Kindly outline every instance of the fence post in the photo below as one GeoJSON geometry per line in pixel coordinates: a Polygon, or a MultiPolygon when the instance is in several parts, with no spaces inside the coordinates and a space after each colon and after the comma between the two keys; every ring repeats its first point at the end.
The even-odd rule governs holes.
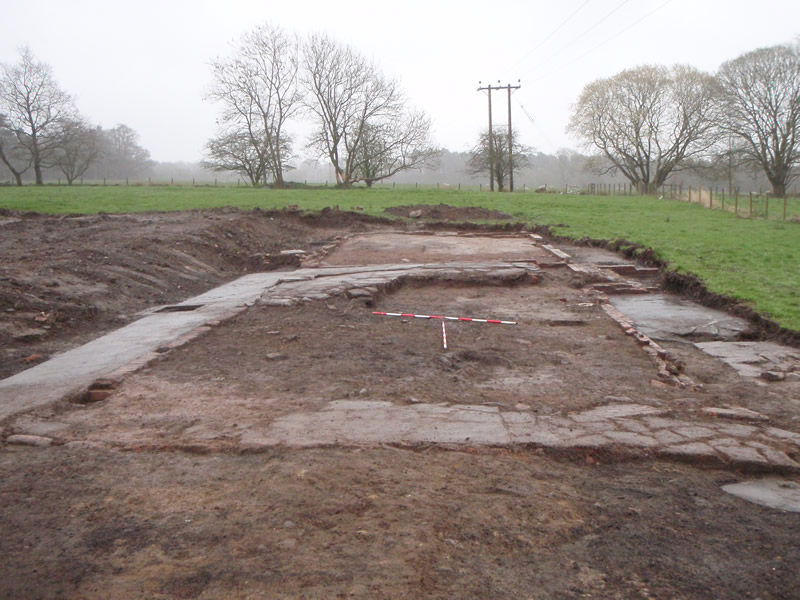
{"type": "Polygon", "coordinates": [[[768,213],[769,215],[769,195],[765,195],[765,221],[769,219],[768,213]]]}
{"type": "Polygon", "coordinates": [[[722,198],[721,196],[722,204],[722,209],[724,212],[725,208],[725,191],[723,187],[722,194],[722,198]]]}
{"type": "Polygon", "coordinates": [[[709,209],[713,209],[713,189],[710,185],[709,188],[709,209]]]}
{"type": "Polygon", "coordinates": [[[692,190],[691,186],[692,185],[688,186],[688,202],[691,203],[692,201],[692,190]]]}
{"type": "Polygon", "coordinates": [[[735,194],[735,215],[738,216],[738,194],[739,193],[735,194]]]}
{"type": "Polygon", "coordinates": [[[783,200],[783,219],[785,222],[787,215],[787,198],[785,193],[783,200]]]}
{"type": "Polygon", "coordinates": [[[750,191],[749,196],[749,218],[752,218],[752,205],[753,193],[754,192],[750,191]]]}

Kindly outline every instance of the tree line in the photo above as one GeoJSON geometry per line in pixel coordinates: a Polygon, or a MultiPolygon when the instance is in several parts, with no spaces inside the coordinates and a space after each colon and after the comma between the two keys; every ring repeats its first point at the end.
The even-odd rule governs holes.
{"type": "Polygon", "coordinates": [[[689,66],[641,66],[623,71],[613,77],[596,80],[585,87],[573,109],[568,129],[582,139],[586,149],[593,152],[592,159],[597,172],[618,172],[642,192],[652,192],[665,183],[671,174],[682,169],[702,169],[741,168],[762,170],[776,197],[784,197],[800,166],[800,44],[794,43],[753,50],[723,64],[714,76],[689,66]]]}
{"type": "MultiPolygon", "coordinates": [[[[314,34],[304,39],[267,23],[243,35],[227,57],[212,61],[213,83],[207,97],[220,105],[217,134],[207,142],[202,168],[225,175],[235,174],[253,185],[286,186],[286,174],[297,167],[299,145],[314,160],[326,163],[336,184],[347,187],[360,182],[370,186],[385,179],[404,180],[404,174],[440,173],[443,159],[451,154],[431,142],[431,121],[425,113],[410,106],[398,82],[383,75],[372,61],[325,34],[314,34]],[[299,121],[312,129],[306,140],[294,140],[287,127],[299,121]]],[[[557,167],[587,163],[596,177],[623,177],[641,192],[653,192],[678,173],[717,180],[726,172],[730,188],[743,172],[754,182],[759,171],[777,196],[784,196],[800,166],[800,41],[751,51],[724,63],[713,76],[689,66],[639,66],[587,84],[573,108],[568,129],[582,139],[588,158],[568,150],[559,151],[557,167]]],[[[0,173],[4,168],[19,186],[30,176],[38,184],[55,172],[70,184],[82,177],[120,179],[145,175],[153,165],[148,151],[139,145],[137,132],[123,124],[107,130],[90,124],[77,110],[74,99],[57,85],[50,67],[22,48],[18,64],[0,64],[0,173]]],[[[549,159],[497,127],[494,132],[483,131],[466,157],[462,173],[473,177],[493,175],[498,188],[503,191],[512,167],[516,173],[549,159]]]]}
{"type": "Polygon", "coordinates": [[[337,185],[348,187],[360,181],[370,186],[402,171],[421,167],[429,163],[438,153],[430,138],[431,121],[423,112],[410,107],[397,81],[385,77],[374,64],[353,49],[324,34],[314,34],[303,40],[277,26],[266,24],[256,28],[242,37],[230,56],[212,62],[214,81],[209,97],[221,106],[218,134],[207,143],[204,167],[212,171],[236,172],[254,185],[270,182],[278,188],[284,185],[285,173],[293,167],[295,141],[287,131],[287,122],[300,117],[311,122],[313,129],[305,143],[305,149],[332,165],[337,185]]]}
{"type": "Polygon", "coordinates": [[[35,59],[29,48],[21,48],[18,64],[0,64],[0,161],[18,185],[23,185],[23,176],[32,171],[35,184],[42,184],[45,173],[54,171],[65,178],[70,185],[94,168],[109,178],[135,176],[146,171],[151,162],[149,152],[140,146],[137,132],[122,123],[110,129],[93,126],[79,112],[72,97],[58,86],[50,66],[35,59]]]}

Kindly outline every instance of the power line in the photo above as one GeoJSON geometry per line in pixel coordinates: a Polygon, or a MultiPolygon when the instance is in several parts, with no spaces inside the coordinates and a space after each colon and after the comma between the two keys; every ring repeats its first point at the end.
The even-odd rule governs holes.
{"type": "Polygon", "coordinates": [[[560,24],[546,37],[541,41],[530,51],[521,58],[520,61],[521,62],[528,58],[532,54],[540,48],[548,41],[565,25],[582,9],[592,0],[585,0],[581,5],[560,24]]]}
{"type": "Polygon", "coordinates": [[[529,113],[525,107],[519,100],[515,98],[517,102],[524,114],[530,122],[533,127],[536,131],[544,140],[551,148],[555,149],[556,145],[552,141],[538,126],[533,118],[529,113]]]}
{"type": "MultiPolygon", "coordinates": [[[[672,0],[667,0],[640,18],[630,25],[617,32],[610,37],[599,43],[594,45],[579,56],[572,60],[577,61],[592,53],[602,46],[606,44],[620,36],[636,26],[672,2],[672,0]]],[[[540,81],[558,69],[553,68],[535,77],[534,81],[540,81]]],[[[619,6],[602,20],[595,25],[602,23],[602,21],[609,17],[623,6],[627,2],[623,2],[623,4],[619,6]]]]}
{"type": "Polygon", "coordinates": [[[609,38],[598,44],[576,59],[577,61],[603,45],[615,39],[633,28],[646,19],[672,2],[672,0],[666,0],[665,2],[642,17],[627,27],[613,35],[609,38]]]}
{"type": "Polygon", "coordinates": [[[592,25],[564,46],[563,46],[553,54],[547,57],[551,59],[557,56],[570,48],[587,34],[600,25],[626,5],[631,0],[625,0],[601,19],[592,25]]]}

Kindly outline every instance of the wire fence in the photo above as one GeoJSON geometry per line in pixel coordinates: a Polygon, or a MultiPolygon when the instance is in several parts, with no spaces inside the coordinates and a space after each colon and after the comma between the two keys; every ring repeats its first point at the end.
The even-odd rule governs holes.
{"type": "MultiPolygon", "coordinates": [[[[710,186],[684,186],[680,184],[664,184],[653,194],[659,198],[698,204],[713,210],[724,210],[735,214],[740,217],[747,218],[800,222],[800,192],[795,185],[782,199],[763,191],[742,193],[739,189],[728,189],[710,186]]],[[[148,187],[230,187],[252,188],[251,184],[243,180],[194,178],[190,179],[171,178],[163,179],[153,177],[145,179],[82,179],[75,181],[73,186],[148,187]]],[[[641,196],[643,191],[628,183],[592,183],[581,185],[566,184],[562,187],[532,186],[524,183],[515,187],[514,193],[537,193],[600,196],[641,196]]],[[[483,183],[412,183],[378,182],[372,186],[377,189],[404,189],[468,191],[490,192],[490,185],[483,183]]],[[[335,187],[335,182],[303,182],[289,182],[288,187],[300,187],[319,188],[335,187]]],[[[45,184],[67,186],[66,180],[58,179],[45,184]]]]}
{"type": "Polygon", "coordinates": [[[730,189],[699,186],[695,187],[689,186],[670,185],[662,187],[660,193],[661,197],[699,204],[709,209],[716,210],[724,210],[735,214],[741,217],[800,222],[800,199],[796,188],[788,192],[783,198],[774,197],[771,193],[762,191],[742,193],[737,189],[730,189]]]}
{"type": "MultiPolygon", "coordinates": [[[[754,191],[743,193],[738,188],[728,189],[711,186],[684,186],[680,184],[665,184],[656,190],[654,195],[661,199],[669,199],[698,204],[713,210],[724,210],[735,214],[740,217],[800,222],[800,197],[797,187],[791,188],[783,198],[774,197],[770,192],[754,191]]],[[[559,193],[602,196],[638,196],[644,194],[634,185],[621,183],[605,184],[592,183],[584,186],[565,185],[559,193]]],[[[548,189],[549,193],[556,190],[548,189]]]]}

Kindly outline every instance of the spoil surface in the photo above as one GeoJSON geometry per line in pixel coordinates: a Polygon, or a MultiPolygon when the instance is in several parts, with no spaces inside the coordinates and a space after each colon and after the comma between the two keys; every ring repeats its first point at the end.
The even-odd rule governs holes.
{"type": "MultiPolygon", "coordinates": [[[[483,275],[419,278],[384,287],[368,285],[294,303],[267,292],[252,306],[185,345],[164,350],[161,360],[122,381],[103,399],[87,405],[58,402],[5,420],[0,455],[0,555],[0,597],[162,598],[423,598],[696,598],[721,597],[793,598],[799,585],[798,515],[752,504],[723,492],[720,486],[744,480],[741,468],[773,469],[767,455],[780,450],[789,461],[797,457],[798,382],[744,378],[720,360],[683,341],[661,342],[672,366],[696,385],[683,387],[659,379],[658,364],[601,308],[595,270],[572,271],[521,237],[501,238],[481,254],[482,239],[466,235],[461,247],[448,234],[438,246],[418,247],[423,235],[392,249],[397,261],[435,255],[439,262],[528,259],[525,279],[483,275]],[[443,413],[471,417],[477,439],[410,439],[402,434],[402,415],[443,413]],[[447,322],[449,350],[441,349],[441,322],[374,316],[372,310],[518,320],[518,326],[447,322]],[[541,440],[486,442],[496,417],[509,432],[528,423],[549,423],[549,433],[573,440],[563,446],[541,440]],[[687,438],[672,445],[706,445],[712,452],[659,453],[645,439],[669,433],[687,438]],[[355,428],[364,416],[360,437],[325,438],[334,428],[323,419],[338,407],[350,411],[336,426],[355,428]],[[385,436],[368,423],[376,415],[391,427],[385,436]],[[576,443],[575,430],[596,438],[576,443]],[[729,440],[748,456],[735,458],[729,440]]],[[[345,215],[312,225],[296,216],[224,213],[165,215],[174,248],[206,221],[274,229],[275,238],[253,236],[255,253],[281,257],[280,250],[306,249],[306,264],[384,264],[379,235],[334,240],[373,225],[345,215]]],[[[120,289],[112,300],[128,312],[185,299],[251,267],[231,254],[205,277],[219,277],[182,295],[155,294],[132,302],[120,289]]],[[[16,282],[34,281],[47,264],[26,271],[23,250],[30,237],[1,238],[19,259],[4,266],[16,282]]],[[[80,217],[104,233],[110,254],[114,245],[113,218],[80,217]]],[[[29,218],[68,237],[69,219],[29,218]]],[[[87,337],[117,321],[97,319],[85,321],[87,337]]],[[[107,272],[104,261],[88,261],[95,276],[107,272]]],[[[24,342],[13,342],[8,348],[24,355],[24,342]]],[[[160,216],[151,214],[147,231],[154,231],[160,216]]],[[[76,315],[67,332],[82,328],[76,315]]]]}

